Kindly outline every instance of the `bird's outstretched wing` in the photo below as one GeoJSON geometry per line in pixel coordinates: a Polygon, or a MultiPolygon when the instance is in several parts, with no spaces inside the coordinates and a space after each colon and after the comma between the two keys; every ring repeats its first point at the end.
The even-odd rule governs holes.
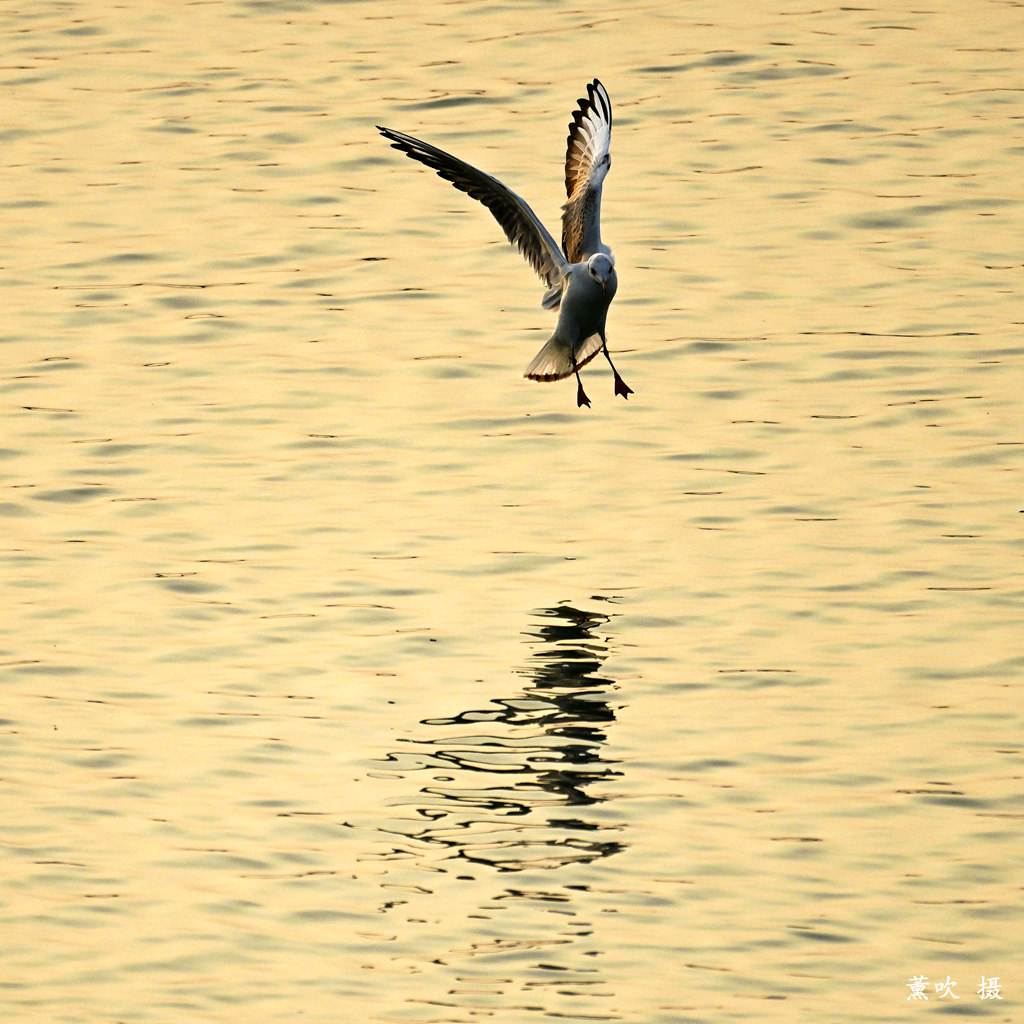
{"type": "Polygon", "coordinates": [[[377,126],[378,131],[391,142],[393,147],[436,171],[438,175],[488,208],[500,225],[511,243],[517,248],[548,286],[545,305],[549,303],[548,295],[557,301],[561,294],[563,278],[568,266],[566,259],[553,238],[524,200],[497,179],[448,153],[413,137],[385,127],[377,126]]]}
{"type": "Polygon", "coordinates": [[[587,96],[580,99],[569,128],[565,172],[566,189],[568,200],[563,209],[562,249],[570,263],[582,262],[598,251],[609,252],[600,240],[600,214],[601,186],[610,164],[612,113],[608,92],[597,78],[587,88],[587,96]]]}

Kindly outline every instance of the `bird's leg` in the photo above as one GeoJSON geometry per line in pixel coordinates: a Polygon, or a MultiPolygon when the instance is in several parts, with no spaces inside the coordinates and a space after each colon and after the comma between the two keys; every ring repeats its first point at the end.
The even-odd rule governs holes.
{"type": "Polygon", "coordinates": [[[576,362],[575,353],[574,349],[571,350],[572,367],[578,383],[577,402],[578,408],[585,405],[589,408],[591,404],[589,399],[584,391],[576,362]]]}
{"type": "Polygon", "coordinates": [[[602,350],[613,371],[615,384],[615,394],[620,395],[628,400],[628,395],[634,393],[632,389],[624,382],[615,368],[607,348],[606,341],[602,335],[602,350]]]}

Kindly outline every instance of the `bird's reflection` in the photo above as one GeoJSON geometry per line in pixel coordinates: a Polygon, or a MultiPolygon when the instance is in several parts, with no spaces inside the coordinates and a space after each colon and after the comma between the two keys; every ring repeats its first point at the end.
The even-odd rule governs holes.
{"type": "Polygon", "coordinates": [[[391,806],[412,809],[412,816],[392,819],[385,829],[400,840],[389,856],[404,857],[422,855],[424,845],[449,857],[490,865],[504,871],[560,866],[611,855],[622,848],[615,823],[609,820],[599,784],[619,774],[605,751],[606,731],[616,717],[610,698],[614,681],[598,674],[609,648],[599,633],[610,623],[610,616],[564,604],[534,612],[538,625],[524,633],[533,649],[522,673],[530,679],[519,694],[492,699],[489,706],[421,722],[437,734],[406,739],[404,748],[386,757],[387,767],[405,776],[419,771],[431,775],[412,798],[397,799],[391,806]]]}

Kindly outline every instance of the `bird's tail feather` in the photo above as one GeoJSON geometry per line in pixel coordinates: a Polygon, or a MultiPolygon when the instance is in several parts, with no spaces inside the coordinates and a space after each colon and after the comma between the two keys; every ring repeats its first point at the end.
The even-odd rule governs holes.
{"type": "MultiPolygon", "coordinates": [[[[555,333],[533,359],[524,372],[524,377],[533,380],[545,382],[560,380],[572,375],[574,371],[571,346],[555,333]]],[[[579,369],[595,357],[602,347],[602,339],[598,333],[587,338],[577,349],[575,359],[575,369],[579,369]]]]}

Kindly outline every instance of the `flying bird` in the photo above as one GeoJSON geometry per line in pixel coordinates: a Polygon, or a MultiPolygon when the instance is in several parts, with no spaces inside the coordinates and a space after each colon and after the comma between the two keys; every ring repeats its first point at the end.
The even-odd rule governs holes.
{"type": "Polygon", "coordinates": [[[565,167],[566,202],[562,208],[562,243],[561,248],[526,202],[496,178],[426,142],[380,125],[375,127],[398,150],[436,171],[438,175],[488,208],[505,233],[546,285],[542,307],[560,310],[554,333],[523,372],[526,378],[537,381],[554,381],[576,375],[578,407],[589,404],[578,371],[601,351],[613,370],[615,394],[626,398],[634,391],[625,384],[611,361],[605,334],[608,308],[618,287],[614,256],[600,238],[600,208],[603,183],[609,169],[612,114],[608,92],[596,78],[587,87],[587,96],[580,99],[569,126],[565,167]]]}

